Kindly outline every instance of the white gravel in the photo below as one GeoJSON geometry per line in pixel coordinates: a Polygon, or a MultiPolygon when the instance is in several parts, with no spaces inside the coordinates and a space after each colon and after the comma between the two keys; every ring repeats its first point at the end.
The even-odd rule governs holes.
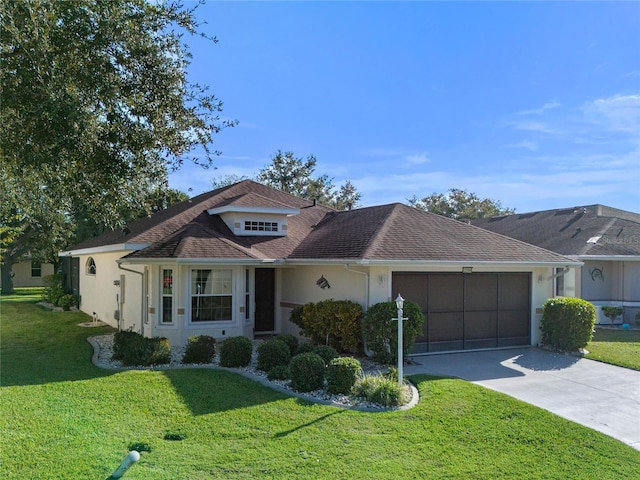
{"type": "MultiPolygon", "coordinates": [[[[400,407],[385,407],[353,396],[331,394],[324,389],[303,393],[297,392],[290,387],[290,381],[269,380],[266,373],[256,369],[257,359],[256,349],[261,340],[254,341],[254,352],[251,365],[245,368],[227,368],[219,366],[219,358],[217,354],[212,363],[206,364],[190,364],[186,365],[181,362],[185,350],[185,346],[171,346],[171,360],[169,364],[146,367],[123,367],[122,362],[112,360],[113,350],[113,334],[93,336],[88,339],[94,349],[93,363],[100,368],[119,370],[142,369],[146,368],[155,370],[183,368],[216,368],[235,372],[282,392],[315,402],[346,408],[370,411],[382,411],[412,408],[418,402],[418,393],[413,385],[409,385],[412,392],[412,398],[409,403],[400,407]]],[[[386,369],[367,358],[359,358],[364,374],[379,374],[386,369]]]]}

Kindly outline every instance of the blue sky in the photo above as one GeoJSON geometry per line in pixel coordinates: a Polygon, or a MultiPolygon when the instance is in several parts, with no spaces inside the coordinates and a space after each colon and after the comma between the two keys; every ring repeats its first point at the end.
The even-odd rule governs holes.
{"type": "Polygon", "coordinates": [[[195,194],[210,190],[212,178],[231,174],[254,177],[280,148],[305,158],[312,153],[318,159],[316,175],[328,174],[338,185],[349,179],[362,194],[361,206],[389,203],[460,188],[498,201],[521,212],[599,203],[640,213],[640,2],[208,2],[197,10],[197,18],[208,23],[202,28],[219,39],[216,45],[194,38],[188,40],[193,56],[190,79],[207,85],[224,103],[223,118],[240,120],[239,126],[218,133],[213,146],[223,154],[215,160],[216,171],[188,165],[170,176],[170,186],[195,194]]]}

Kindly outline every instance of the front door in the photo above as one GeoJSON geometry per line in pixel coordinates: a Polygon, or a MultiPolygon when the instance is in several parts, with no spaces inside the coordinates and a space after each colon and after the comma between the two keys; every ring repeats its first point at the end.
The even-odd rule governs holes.
{"type": "Polygon", "coordinates": [[[267,268],[256,268],[255,273],[255,300],[256,304],[255,315],[255,325],[254,329],[256,333],[274,332],[275,328],[275,270],[267,268]]]}

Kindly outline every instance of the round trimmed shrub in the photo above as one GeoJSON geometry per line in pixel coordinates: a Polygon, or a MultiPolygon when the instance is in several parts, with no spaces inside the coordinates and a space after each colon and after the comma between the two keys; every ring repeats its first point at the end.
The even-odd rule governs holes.
{"type": "Polygon", "coordinates": [[[211,363],[215,357],[216,349],[216,341],[213,337],[206,335],[200,335],[198,336],[193,336],[188,338],[187,345],[182,360],[182,364],[197,363],[211,363]]]}
{"type": "Polygon", "coordinates": [[[543,311],[541,323],[542,337],[543,344],[565,351],[576,351],[586,346],[592,338],[596,315],[596,309],[591,303],[583,299],[568,297],[548,299],[543,306],[543,311]]]}
{"type": "Polygon", "coordinates": [[[299,344],[299,339],[295,336],[291,334],[283,334],[276,337],[276,339],[282,341],[288,345],[290,352],[290,356],[294,356],[297,352],[299,344]]]}
{"type": "Polygon", "coordinates": [[[57,302],[58,306],[62,307],[64,311],[69,311],[73,307],[77,307],[79,300],[77,295],[71,294],[65,294],[60,297],[57,302]]]}
{"type": "Polygon", "coordinates": [[[320,356],[324,361],[327,366],[333,359],[338,357],[339,355],[336,349],[330,346],[324,345],[318,345],[313,348],[313,352],[320,356]]]}
{"type": "Polygon", "coordinates": [[[307,392],[319,389],[323,387],[326,367],[323,358],[314,353],[305,353],[294,356],[289,365],[289,369],[291,381],[291,386],[296,390],[302,392],[307,392]]]}
{"type": "MultiPolygon", "coordinates": [[[[363,322],[363,332],[366,345],[373,353],[375,359],[379,362],[385,364],[392,364],[396,362],[397,350],[397,321],[391,320],[398,317],[397,308],[395,302],[382,302],[371,306],[366,312],[363,322]]],[[[408,319],[403,321],[403,351],[405,355],[413,346],[417,337],[423,332],[424,315],[420,307],[415,302],[405,301],[402,315],[408,319]]]]}
{"type": "Polygon", "coordinates": [[[289,378],[289,369],[288,365],[279,365],[274,367],[268,372],[267,377],[270,380],[285,380],[289,378]]]}
{"type": "Polygon", "coordinates": [[[113,349],[112,360],[123,360],[125,354],[135,348],[135,345],[140,342],[141,335],[132,331],[117,331],[114,335],[112,351],[113,349]]]}
{"type": "Polygon", "coordinates": [[[220,353],[220,366],[225,367],[232,368],[247,367],[251,362],[253,350],[253,345],[251,340],[243,336],[239,336],[237,337],[231,337],[227,339],[221,344],[220,353]]]}
{"type": "Polygon", "coordinates": [[[360,362],[356,359],[352,357],[339,357],[331,360],[326,371],[327,388],[330,393],[343,394],[347,394],[351,392],[358,379],[362,374],[362,370],[360,362]]]}
{"type": "Polygon", "coordinates": [[[262,342],[258,347],[257,352],[257,369],[268,372],[274,367],[281,365],[287,365],[291,359],[289,347],[286,343],[276,338],[262,342]]]}
{"type": "Polygon", "coordinates": [[[296,351],[296,355],[303,353],[308,353],[313,352],[313,351],[315,347],[312,343],[308,342],[304,342],[306,343],[301,343],[296,351]]]}

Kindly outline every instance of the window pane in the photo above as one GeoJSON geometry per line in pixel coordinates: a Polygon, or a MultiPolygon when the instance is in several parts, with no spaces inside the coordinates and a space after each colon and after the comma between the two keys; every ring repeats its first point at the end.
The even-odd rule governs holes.
{"type": "Polygon", "coordinates": [[[192,322],[219,321],[227,321],[231,320],[231,314],[232,296],[194,296],[192,299],[192,322]]]}
{"type": "Polygon", "coordinates": [[[162,297],[162,323],[172,323],[172,297],[162,297]]]}
{"type": "Polygon", "coordinates": [[[231,270],[192,270],[191,277],[191,281],[192,295],[231,294],[231,285],[232,275],[231,270]]]}
{"type": "Polygon", "coordinates": [[[163,269],[163,292],[161,292],[165,295],[171,295],[172,293],[173,279],[172,273],[172,269],[163,269]]]}

